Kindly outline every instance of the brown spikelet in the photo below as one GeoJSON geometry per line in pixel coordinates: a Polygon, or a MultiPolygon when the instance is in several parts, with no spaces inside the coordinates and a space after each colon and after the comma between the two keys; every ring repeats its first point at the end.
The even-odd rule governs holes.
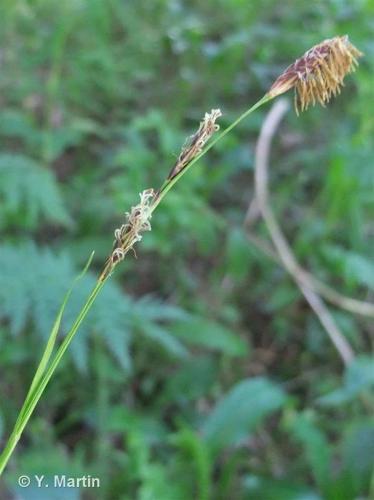
{"type": "Polygon", "coordinates": [[[279,76],[270,89],[268,96],[274,97],[283,93],[294,87],[295,89],[295,107],[297,115],[299,108],[302,112],[307,109],[309,105],[318,102],[323,106],[330,100],[331,96],[335,96],[340,93],[340,88],[344,85],[343,81],[346,74],[353,72],[358,64],[357,59],[363,55],[349,40],[347,35],[343,36],[339,36],[326,40],[308,50],[302,57],[298,59],[292,64],[279,76]]]}
{"type": "Polygon", "coordinates": [[[210,113],[205,113],[204,119],[201,122],[199,128],[196,133],[192,135],[184,146],[175,164],[168,175],[167,180],[171,180],[189,164],[197,155],[201,153],[203,148],[212,135],[219,130],[219,125],[215,123],[216,121],[222,114],[219,109],[212,109],[210,113]]]}
{"type": "MultiPolygon", "coordinates": [[[[155,202],[160,194],[160,190],[148,189],[140,193],[140,201],[137,205],[132,207],[130,212],[126,212],[126,220],[124,224],[114,232],[115,238],[112,250],[106,262],[98,281],[103,281],[111,274],[118,263],[124,259],[126,255],[130,250],[134,250],[135,243],[141,240],[143,231],[151,231],[151,226],[150,222],[155,202]]],[[[201,153],[203,148],[212,135],[220,128],[215,122],[222,114],[219,109],[213,109],[210,113],[206,113],[196,133],[192,135],[182,149],[177,161],[168,176],[167,181],[171,180],[190,164],[193,159],[201,153]]]]}

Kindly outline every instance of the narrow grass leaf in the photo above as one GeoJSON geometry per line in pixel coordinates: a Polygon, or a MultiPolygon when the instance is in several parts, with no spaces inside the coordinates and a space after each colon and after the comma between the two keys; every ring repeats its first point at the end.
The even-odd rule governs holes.
{"type": "Polygon", "coordinates": [[[65,295],[65,296],[58,312],[50,333],[45,349],[36,371],[29,390],[19,417],[19,422],[22,418],[25,410],[28,404],[30,397],[34,391],[43,375],[47,366],[53,351],[56,341],[64,311],[74,288],[77,283],[86,273],[93,259],[94,252],[92,252],[83,270],[75,279],[72,285],[65,295]]]}

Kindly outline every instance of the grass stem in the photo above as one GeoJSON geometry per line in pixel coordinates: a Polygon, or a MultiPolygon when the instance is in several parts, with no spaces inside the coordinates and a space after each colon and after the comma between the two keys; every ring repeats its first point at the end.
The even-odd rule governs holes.
{"type": "MultiPolygon", "coordinates": [[[[106,276],[103,280],[98,280],[96,284],[78,315],[73,325],[65,337],[49,365],[47,365],[56,336],[62,314],[66,301],[65,300],[50,334],[47,345],[39,365],[12,432],[0,457],[0,475],[1,475],[9,460],[33,412],[45,389],[77,331],[93,304],[96,298],[105,284],[109,276],[106,276]],[[46,360],[46,352],[48,352],[48,357],[46,360]]],[[[151,207],[151,213],[155,210],[161,201],[175,184],[182,176],[186,172],[219,141],[249,115],[272,98],[267,94],[242,114],[232,123],[209,143],[207,147],[173,178],[166,181],[161,188],[151,207]]]]}

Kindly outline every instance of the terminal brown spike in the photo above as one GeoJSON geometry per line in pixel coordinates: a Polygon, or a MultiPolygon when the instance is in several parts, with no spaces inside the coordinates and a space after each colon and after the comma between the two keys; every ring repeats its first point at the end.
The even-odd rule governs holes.
{"type": "Polygon", "coordinates": [[[307,109],[309,105],[318,102],[323,106],[329,101],[331,97],[340,93],[340,89],[343,85],[344,76],[353,71],[358,64],[357,60],[362,54],[349,40],[347,35],[325,40],[308,50],[302,57],[298,59],[285,70],[277,79],[273,84],[268,94],[271,98],[284,93],[294,87],[295,89],[295,106],[297,114],[299,109],[303,111],[307,109]]]}

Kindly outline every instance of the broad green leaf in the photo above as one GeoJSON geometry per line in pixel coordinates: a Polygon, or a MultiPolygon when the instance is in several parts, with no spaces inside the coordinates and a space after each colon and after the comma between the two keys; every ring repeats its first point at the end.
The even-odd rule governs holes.
{"type": "Polygon", "coordinates": [[[146,320],[142,325],[142,330],[147,337],[157,342],[168,352],[173,356],[180,358],[184,358],[188,356],[189,352],[183,344],[178,338],[172,334],[168,332],[166,328],[150,322],[146,320]]]}
{"type": "Polygon", "coordinates": [[[331,450],[326,437],[320,428],[318,428],[310,413],[298,414],[294,412],[286,416],[286,427],[289,433],[296,441],[300,443],[303,449],[306,459],[318,486],[322,491],[326,491],[328,486],[331,474],[330,465],[331,467],[331,450]]]}
{"type": "Polygon", "coordinates": [[[240,382],[236,385],[220,400],[207,418],[202,427],[202,433],[206,441],[212,449],[216,452],[226,447],[238,445],[254,431],[257,425],[261,423],[267,416],[280,408],[284,403],[286,398],[284,392],[276,385],[266,378],[258,377],[259,378],[246,379],[240,382]]]}
{"type": "Polygon", "coordinates": [[[346,281],[353,284],[366,286],[374,290],[374,264],[372,259],[354,252],[346,250],[340,247],[331,245],[326,245],[323,249],[324,257],[330,265],[335,267],[337,273],[343,274],[346,281]]]}
{"type": "Polygon", "coordinates": [[[187,321],[178,323],[173,328],[177,336],[189,343],[217,350],[225,354],[232,356],[244,356],[248,354],[248,346],[247,342],[224,326],[216,322],[208,320],[204,318],[196,317],[187,321]]]}
{"type": "Polygon", "coordinates": [[[348,366],[344,374],[343,385],[342,387],[330,393],[319,398],[318,401],[321,405],[329,405],[333,406],[346,403],[357,397],[362,391],[374,387],[374,358],[367,356],[360,356],[353,360],[348,366]]]}
{"type": "Polygon", "coordinates": [[[7,137],[16,137],[21,138],[27,143],[31,143],[35,141],[36,132],[34,127],[31,121],[27,115],[23,112],[13,109],[3,109],[0,113],[0,135],[7,137]]]}
{"type": "Polygon", "coordinates": [[[374,422],[372,419],[355,424],[349,428],[344,437],[343,448],[344,473],[349,477],[356,495],[359,495],[360,491],[365,491],[365,489],[369,489],[370,479],[373,467],[374,447],[374,422]]]}

